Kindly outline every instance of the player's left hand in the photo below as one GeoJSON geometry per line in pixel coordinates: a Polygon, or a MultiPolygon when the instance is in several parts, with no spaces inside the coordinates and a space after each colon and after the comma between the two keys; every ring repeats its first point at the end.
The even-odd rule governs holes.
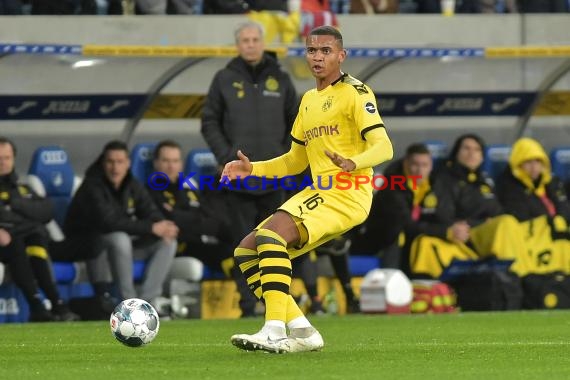
{"type": "Polygon", "coordinates": [[[328,151],[325,150],[325,153],[335,165],[342,169],[345,172],[349,172],[353,171],[356,167],[356,164],[352,161],[353,160],[347,159],[334,152],[332,153],[328,151]]]}

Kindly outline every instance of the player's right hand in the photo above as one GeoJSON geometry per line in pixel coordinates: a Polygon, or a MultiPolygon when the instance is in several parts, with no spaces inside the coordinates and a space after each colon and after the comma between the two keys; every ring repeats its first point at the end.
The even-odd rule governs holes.
{"type": "Polygon", "coordinates": [[[243,178],[248,176],[251,174],[253,167],[248,157],[243,154],[239,149],[237,155],[240,160],[234,160],[226,164],[223,169],[220,181],[228,180],[234,180],[238,178],[243,178]]]}
{"type": "Polygon", "coordinates": [[[175,239],[178,235],[179,230],[177,226],[172,221],[168,220],[163,220],[153,223],[152,230],[153,234],[164,239],[171,240],[175,239]]]}
{"type": "Polygon", "coordinates": [[[0,247],[4,247],[10,244],[12,240],[10,233],[6,230],[2,228],[0,228],[0,247]]]}

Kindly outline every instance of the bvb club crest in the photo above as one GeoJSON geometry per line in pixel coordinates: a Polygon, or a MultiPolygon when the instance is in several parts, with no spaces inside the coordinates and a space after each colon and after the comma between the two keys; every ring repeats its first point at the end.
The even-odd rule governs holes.
{"type": "Polygon", "coordinates": [[[332,98],[330,95],[323,104],[322,107],[322,111],[325,112],[329,110],[332,106],[332,98]]]}
{"type": "Polygon", "coordinates": [[[425,208],[436,208],[437,206],[438,201],[436,195],[432,193],[428,194],[427,194],[425,198],[423,203],[425,208]]]}
{"type": "Polygon", "coordinates": [[[265,82],[265,86],[267,90],[272,91],[277,91],[279,88],[279,84],[277,80],[271,76],[269,76],[267,80],[265,82]]]}
{"type": "Polygon", "coordinates": [[[232,86],[237,89],[237,98],[240,99],[244,97],[245,95],[244,86],[243,81],[241,82],[234,82],[233,81],[232,86]]]}

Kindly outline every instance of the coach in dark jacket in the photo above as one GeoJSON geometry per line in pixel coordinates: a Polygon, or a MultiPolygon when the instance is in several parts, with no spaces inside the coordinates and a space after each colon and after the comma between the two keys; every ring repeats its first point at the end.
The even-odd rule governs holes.
{"type": "Polygon", "coordinates": [[[100,157],[87,171],[85,180],[77,192],[70,206],[64,226],[65,240],[79,241],[84,239],[94,246],[87,255],[95,258],[87,262],[90,277],[99,295],[109,291],[108,276],[109,263],[114,279],[118,284],[121,297],[125,299],[138,297],[153,303],[162,293],[162,286],[169,272],[175,254],[178,229],[172,222],[165,219],[157,208],[144,186],[131,175],[128,148],[123,142],[112,141],[105,146],[100,157]],[[148,260],[143,283],[139,294],[135,289],[133,279],[133,258],[148,260]]]}
{"type": "MultiPolygon", "coordinates": [[[[263,36],[261,26],[255,23],[248,22],[238,27],[235,36],[239,56],[231,60],[225,68],[217,72],[210,87],[203,110],[201,131],[204,138],[215,155],[220,167],[237,158],[238,148],[253,161],[264,160],[283,155],[289,148],[289,135],[298,110],[298,102],[293,84],[288,74],[283,71],[274,56],[264,51],[263,36]]],[[[285,196],[284,191],[271,185],[266,186],[260,181],[247,181],[247,189],[227,191],[226,200],[231,213],[232,220],[233,244],[237,245],[244,236],[282,204],[285,196]]]]}
{"type": "Polygon", "coordinates": [[[289,75],[283,71],[274,55],[263,51],[262,36],[254,24],[246,24],[237,33],[238,44],[242,43],[239,36],[246,32],[253,33],[255,37],[247,36],[249,45],[254,37],[259,39],[254,57],[250,58],[245,51],[230,61],[225,68],[217,72],[211,84],[203,110],[201,132],[215,155],[220,166],[236,158],[238,148],[253,161],[270,159],[286,152],[289,147],[289,135],[298,110],[298,102],[295,89],[289,75]]]}

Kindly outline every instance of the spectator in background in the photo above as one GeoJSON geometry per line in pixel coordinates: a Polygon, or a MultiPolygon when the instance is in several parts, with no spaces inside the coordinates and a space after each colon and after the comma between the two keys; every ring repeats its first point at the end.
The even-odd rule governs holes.
{"type": "Polygon", "coordinates": [[[78,1],[70,0],[31,0],[32,7],[31,8],[31,14],[36,15],[72,15],[74,14],[91,15],[97,14],[97,5],[96,0],[82,0],[78,1]]]}
{"type": "Polygon", "coordinates": [[[162,287],[170,271],[172,262],[176,252],[176,239],[179,231],[174,223],[165,219],[142,184],[137,181],[130,173],[129,151],[125,143],[118,141],[107,142],[99,158],[88,168],[85,179],[75,195],[69,208],[64,225],[64,232],[67,239],[86,242],[82,250],[77,250],[76,260],[91,257],[87,262],[88,272],[96,293],[104,301],[111,292],[111,285],[108,273],[110,268],[122,299],[141,298],[152,303],[162,294],[162,287]],[[147,259],[146,270],[140,292],[136,292],[133,277],[133,259],[147,259]]]}
{"type": "Polygon", "coordinates": [[[506,213],[513,215],[522,223],[528,248],[528,253],[524,255],[525,260],[525,269],[518,274],[524,275],[528,272],[539,273],[570,270],[570,261],[566,258],[570,249],[568,226],[570,219],[570,206],[563,183],[551,173],[550,159],[539,142],[530,138],[521,138],[514,143],[509,160],[509,165],[498,181],[498,195],[506,213]],[[543,254],[549,252],[548,256],[543,254]]]}
{"type": "Polygon", "coordinates": [[[350,13],[355,14],[370,14],[393,13],[398,13],[399,9],[399,0],[353,0],[350,4],[350,13]]]}
{"type": "Polygon", "coordinates": [[[15,169],[16,146],[6,137],[0,137],[0,229],[1,233],[0,244],[3,248],[3,258],[12,260],[14,279],[17,285],[24,291],[32,311],[31,320],[41,321],[46,320],[69,321],[79,320],[78,316],[70,311],[61,298],[57,289],[48,250],[49,237],[44,224],[50,221],[53,217],[53,205],[49,199],[43,198],[34,193],[30,187],[19,182],[15,169]],[[46,296],[52,304],[52,312],[51,316],[38,302],[37,290],[34,290],[36,280],[46,296]],[[28,256],[29,264],[25,266],[20,256],[24,253],[28,256]],[[33,274],[29,272],[28,265],[32,268],[33,274]]]}
{"type": "MultiPolygon", "coordinates": [[[[294,86],[288,74],[283,71],[274,56],[264,52],[263,32],[260,25],[252,22],[246,22],[238,27],[235,33],[235,40],[239,56],[231,60],[225,68],[217,72],[210,87],[203,110],[201,131],[204,138],[215,155],[218,163],[222,166],[234,159],[238,148],[254,159],[263,160],[286,153],[289,140],[289,136],[297,111],[298,103],[294,86]]],[[[232,246],[236,246],[256,225],[273,213],[286,197],[283,189],[260,181],[248,181],[248,187],[226,191],[225,196],[232,227],[232,246]]],[[[258,302],[252,295],[250,300],[252,308],[258,302]]]]}
{"type": "Polygon", "coordinates": [[[246,0],[249,6],[249,9],[255,11],[275,11],[288,12],[288,0],[246,0]]]}
{"type": "Polygon", "coordinates": [[[242,0],[204,0],[203,6],[203,10],[204,14],[241,14],[249,12],[249,5],[246,1],[242,0]]]}
{"type": "Polygon", "coordinates": [[[136,6],[137,14],[150,15],[165,15],[167,12],[168,0],[136,0],[136,6]]]}
{"type": "MultiPolygon", "coordinates": [[[[166,217],[174,222],[179,229],[177,255],[195,257],[211,268],[220,269],[235,280],[240,296],[240,307],[242,311],[242,317],[255,316],[255,306],[257,302],[253,297],[238,267],[234,265],[232,240],[229,234],[230,229],[226,207],[219,191],[201,192],[194,189],[180,187],[179,174],[183,171],[182,164],[182,152],[179,144],[170,140],[163,140],[155,147],[153,164],[155,171],[165,173],[170,179],[168,186],[162,190],[149,188],[150,193],[156,204],[166,217]]],[[[194,184],[199,189],[199,183],[194,184]]]]}
{"type": "Polygon", "coordinates": [[[329,0],[301,0],[301,19],[300,32],[303,39],[307,37],[311,30],[320,26],[333,26],[338,27],[338,21],[335,14],[331,9],[329,0]]]}
{"type": "Polygon", "coordinates": [[[569,11],[569,5],[567,0],[518,0],[518,7],[521,13],[560,13],[569,11]]]}
{"type": "Polygon", "coordinates": [[[169,14],[203,14],[203,0],[170,0],[167,10],[169,14]]]}
{"type": "Polygon", "coordinates": [[[19,0],[0,0],[0,15],[21,15],[23,12],[22,6],[22,2],[19,0]]]}

